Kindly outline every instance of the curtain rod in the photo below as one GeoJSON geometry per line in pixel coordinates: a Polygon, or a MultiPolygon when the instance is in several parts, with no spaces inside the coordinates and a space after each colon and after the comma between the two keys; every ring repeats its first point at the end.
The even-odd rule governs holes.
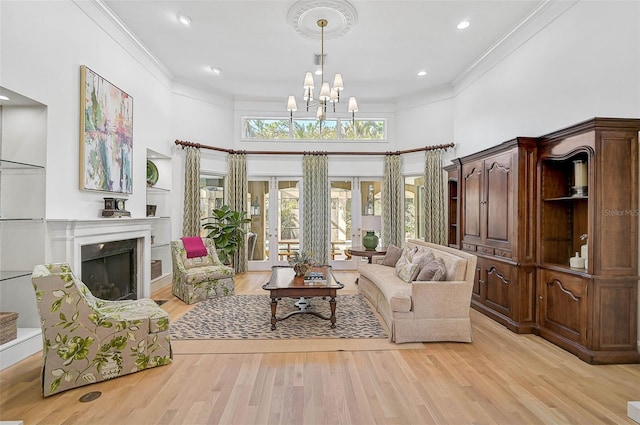
{"type": "Polygon", "coordinates": [[[202,149],[206,149],[223,152],[231,154],[243,154],[266,155],[300,155],[309,154],[344,155],[399,155],[423,151],[428,151],[440,149],[446,149],[455,146],[454,143],[444,144],[406,150],[402,150],[393,152],[389,151],[385,152],[353,152],[349,151],[339,152],[321,152],[315,151],[311,152],[307,151],[254,151],[236,150],[210,146],[186,141],[176,140],[174,144],[185,147],[194,147],[202,149]]]}

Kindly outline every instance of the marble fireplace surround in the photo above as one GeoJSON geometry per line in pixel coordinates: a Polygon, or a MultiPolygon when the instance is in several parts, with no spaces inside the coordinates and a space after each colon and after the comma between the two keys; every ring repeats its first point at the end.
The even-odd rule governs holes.
{"type": "Polygon", "coordinates": [[[49,230],[50,256],[53,262],[69,262],[76,277],[80,277],[82,273],[81,247],[85,245],[131,239],[137,239],[137,288],[138,298],[151,297],[151,242],[152,224],[150,219],[120,217],[122,218],[110,218],[83,220],[79,219],[75,220],[51,219],[47,220],[49,230]]]}

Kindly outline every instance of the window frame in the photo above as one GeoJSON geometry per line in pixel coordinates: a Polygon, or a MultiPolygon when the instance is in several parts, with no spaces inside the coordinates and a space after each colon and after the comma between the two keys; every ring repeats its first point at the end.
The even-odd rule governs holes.
{"type": "Polygon", "coordinates": [[[240,119],[240,142],[265,142],[284,141],[296,143],[308,141],[317,142],[339,142],[346,141],[370,143],[384,143],[388,142],[388,118],[356,118],[355,121],[375,121],[382,122],[383,128],[383,138],[379,139],[355,138],[342,138],[342,132],[343,123],[353,120],[349,117],[340,117],[340,116],[328,118],[327,121],[336,121],[336,138],[298,138],[294,137],[294,121],[315,121],[316,119],[312,117],[301,117],[290,119],[289,117],[275,116],[266,116],[244,115],[240,119]],[[284,121],[289,121],[289,138],[254,138],[246,137],[245,129],[247,120],[284,121]]]}

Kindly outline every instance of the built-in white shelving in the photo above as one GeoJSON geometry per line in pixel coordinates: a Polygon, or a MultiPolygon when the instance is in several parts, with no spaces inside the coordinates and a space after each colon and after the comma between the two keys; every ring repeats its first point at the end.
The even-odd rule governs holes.
{"type": "Polygon", "coordinates": [[[152,161],[158,171],[158,178],[156,184],[147,186],[147,205],[155,205],[155,217],[149,217],[152,221],[152,232],[151,261],[161,260],[162,264],[162,270],[160,276],[154,277],[151,281],[152,291],[160,288],[170,283],[172,271],[171,252],[170,244],[171,240],[171,220],[169,216],[170,210],[170,199],[172,179],[172,168],[171,157],[159,153],[147,148],[147,160],[152,161]]]}
{"type": "Polygon", "coordinates": [[[45,218],[46,176],[45,164],[46,158],[47,106],[3,88],[3,93],[7,93],[11,99],[21,99],[14,103],[7,101],[0,106],[0,311],[18,313],[17,326],[17,338],[0,346],[0,370],[10,366],[42,349],[41,329],[35,294],[31,280],[32,271],[35,265],[43,263],[45,259],[46,222],[45,218]]]}

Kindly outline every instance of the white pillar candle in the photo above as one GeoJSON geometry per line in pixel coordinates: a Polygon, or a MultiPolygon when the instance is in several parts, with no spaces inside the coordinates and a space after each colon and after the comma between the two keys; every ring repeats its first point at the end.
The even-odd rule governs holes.
{"type": "Polygon", "coordinates": [[[574,186],[588,186],[587,164],[581,160],[575,160],[574,163],[574,186]]]}

